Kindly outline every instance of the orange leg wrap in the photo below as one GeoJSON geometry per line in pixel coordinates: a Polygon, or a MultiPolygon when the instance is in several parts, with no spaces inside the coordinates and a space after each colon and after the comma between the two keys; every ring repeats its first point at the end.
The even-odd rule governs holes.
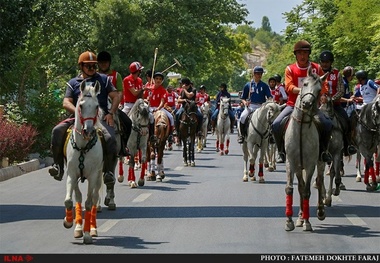
{"type": "Polygon", "coordinates": [[[66,221],[71,223],[72,221],[73,223],[73,210],[71,209],[66,209],[66,221]]]}
{"type": "Polygon", "coordinates": [[[76,202],[78,203],[76,203],[75,212],[75,220],[76,224],[78,224],[82,225],[82,208],[81,203],[76,202]]]}
{"type": "Polygon", "coordinates": [[[90,227],[93,228],[97,228],[96,218],[97,212],[97,207],[95,206],[93,206],[91,210],[91,216],[90,227]]]}
{"type": "Polygon", "coordinates": [[[85,214],[85,220],[83,230],[83,232],[90,232],[90,228],[91,216],[91,211],[87,211],[86,209],[85,214]]]}

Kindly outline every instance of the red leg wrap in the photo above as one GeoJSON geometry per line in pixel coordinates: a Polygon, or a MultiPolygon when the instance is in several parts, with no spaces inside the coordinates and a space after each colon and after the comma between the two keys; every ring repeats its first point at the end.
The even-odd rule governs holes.
{"type": "Polygon", "coordinates": [[[303,199],[302,205],[303,207],[303,214],[302,214],[304,219],[308,220],[310,216],[309,211],[309,199],[303,199]]]}
{"type": "Polygon", "coordinates": [[[289,217],[293,216],[293,208],[292,210],[293,202],[293,195],[286,195],[286,209],[285,213],[287,217],[289,217]]]}

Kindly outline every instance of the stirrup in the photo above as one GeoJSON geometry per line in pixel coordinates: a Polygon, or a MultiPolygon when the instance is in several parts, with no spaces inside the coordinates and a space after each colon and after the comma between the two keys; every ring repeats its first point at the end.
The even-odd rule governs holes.
{"type": "Polygon", "coordinates": [[[243,135],[239,135],[238,138],[238,143],[241,144],[244,142],[244,136],[243,135]]]}
{"type": "Polygon", "coordinates": [[[168,143],[173,143],[173,135],[170,134],[168,137],[168,143]]]}
{"type": "Polygon", "coordinates": [[[150,142],[152,143],[156,143],[157,141],[157,137],[154,135],[153,134],[150,138],[150,142]]]}

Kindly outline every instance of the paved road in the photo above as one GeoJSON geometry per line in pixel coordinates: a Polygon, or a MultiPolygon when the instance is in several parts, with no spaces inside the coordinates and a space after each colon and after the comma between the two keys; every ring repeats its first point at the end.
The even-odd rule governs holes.
{"type": "MultiPolygon", "coordinates": [[[[233,133],[229,156],[221,156],[214,151],[215,136],[209,136],[208,146],[203,152],[196,155],[196,167],[183,167],[182,162],[182,154],[179,148],[167,152],[164,158],[166,177],[163,182],[146,182],[145,186],[130,190],[126,182],[116,184],[116,211],[109,211],[105,208],[98,215],[98,236],[92,245],[82,245],[82,239],[73,238],[73,229],[64,229],[63,224],[64,212],[65,182],[59,182],[52,179],[45,168],[0,183],[0,254],[24,253],[73,254],[79,253],[146,254],[189,253],[222,254],[226,253],[251,254],[319,253],[348,254],[356,253],[371,254],[379,254],[380,226],[379,192],[366,192],[364,184],[355,182],[355,169],[353,160],[346,165],[346,174],[343,179],[347,189],[333,199],[333,207],[326,207],[327,217],[323,222],[316,219],[316,190],[312,189],[311,203],[311,221],[314,231],[310,233],[298,228],[291,232],[285,232],[285,191],[286,177],[284,164],[278,164],[276,172],[265,172],[266,183],[242,182],[243,166],[241,150],[233,133]]],[[[297,196],[294,200],[295,213],[299,212],[297,196]]]]}

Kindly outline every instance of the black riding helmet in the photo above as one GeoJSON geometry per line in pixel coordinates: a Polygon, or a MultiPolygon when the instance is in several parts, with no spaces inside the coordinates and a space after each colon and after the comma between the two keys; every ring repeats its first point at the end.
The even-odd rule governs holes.
{"type": "Polygon", "coordinates": [[[206,89],[205,85],[201,85],[200,88],[201,91],[202,89],[206,90],[206,89]]]}
{"type": "Polygon", "coordinates": [[[105,51],[102,51],[98,53],[97,57],[97,61],[100,62],[111,62],[111,54],[109,52],[105,51]]]}
{"type": "Polygon", "coordinates": [[[320,55],[320,60],[321,62],[325,62],[329,61],[330,62],[334,62],[334,56],[332,52],[327,50],[325,51],[323,51],[320,55]]]}
{"type": "Polygon", "coordinates": [[[281,82],[282,77],[278,74],[275,74],[273,77],[275,78],[276,82],[281,82]]]}
{"type": "Polygon", "coordinates": [[[275,76],[273,76],[269,78],[268,81],[269,82],[272,80],[276,82],[276,80],[275,76]]]}
{"type": "Polygon", "coordinates": [[[366,71],[364,70],[360,70],[356,72],[355,75],[357,79],[367,79],[367,75],[368,76],[366,71]]]}

